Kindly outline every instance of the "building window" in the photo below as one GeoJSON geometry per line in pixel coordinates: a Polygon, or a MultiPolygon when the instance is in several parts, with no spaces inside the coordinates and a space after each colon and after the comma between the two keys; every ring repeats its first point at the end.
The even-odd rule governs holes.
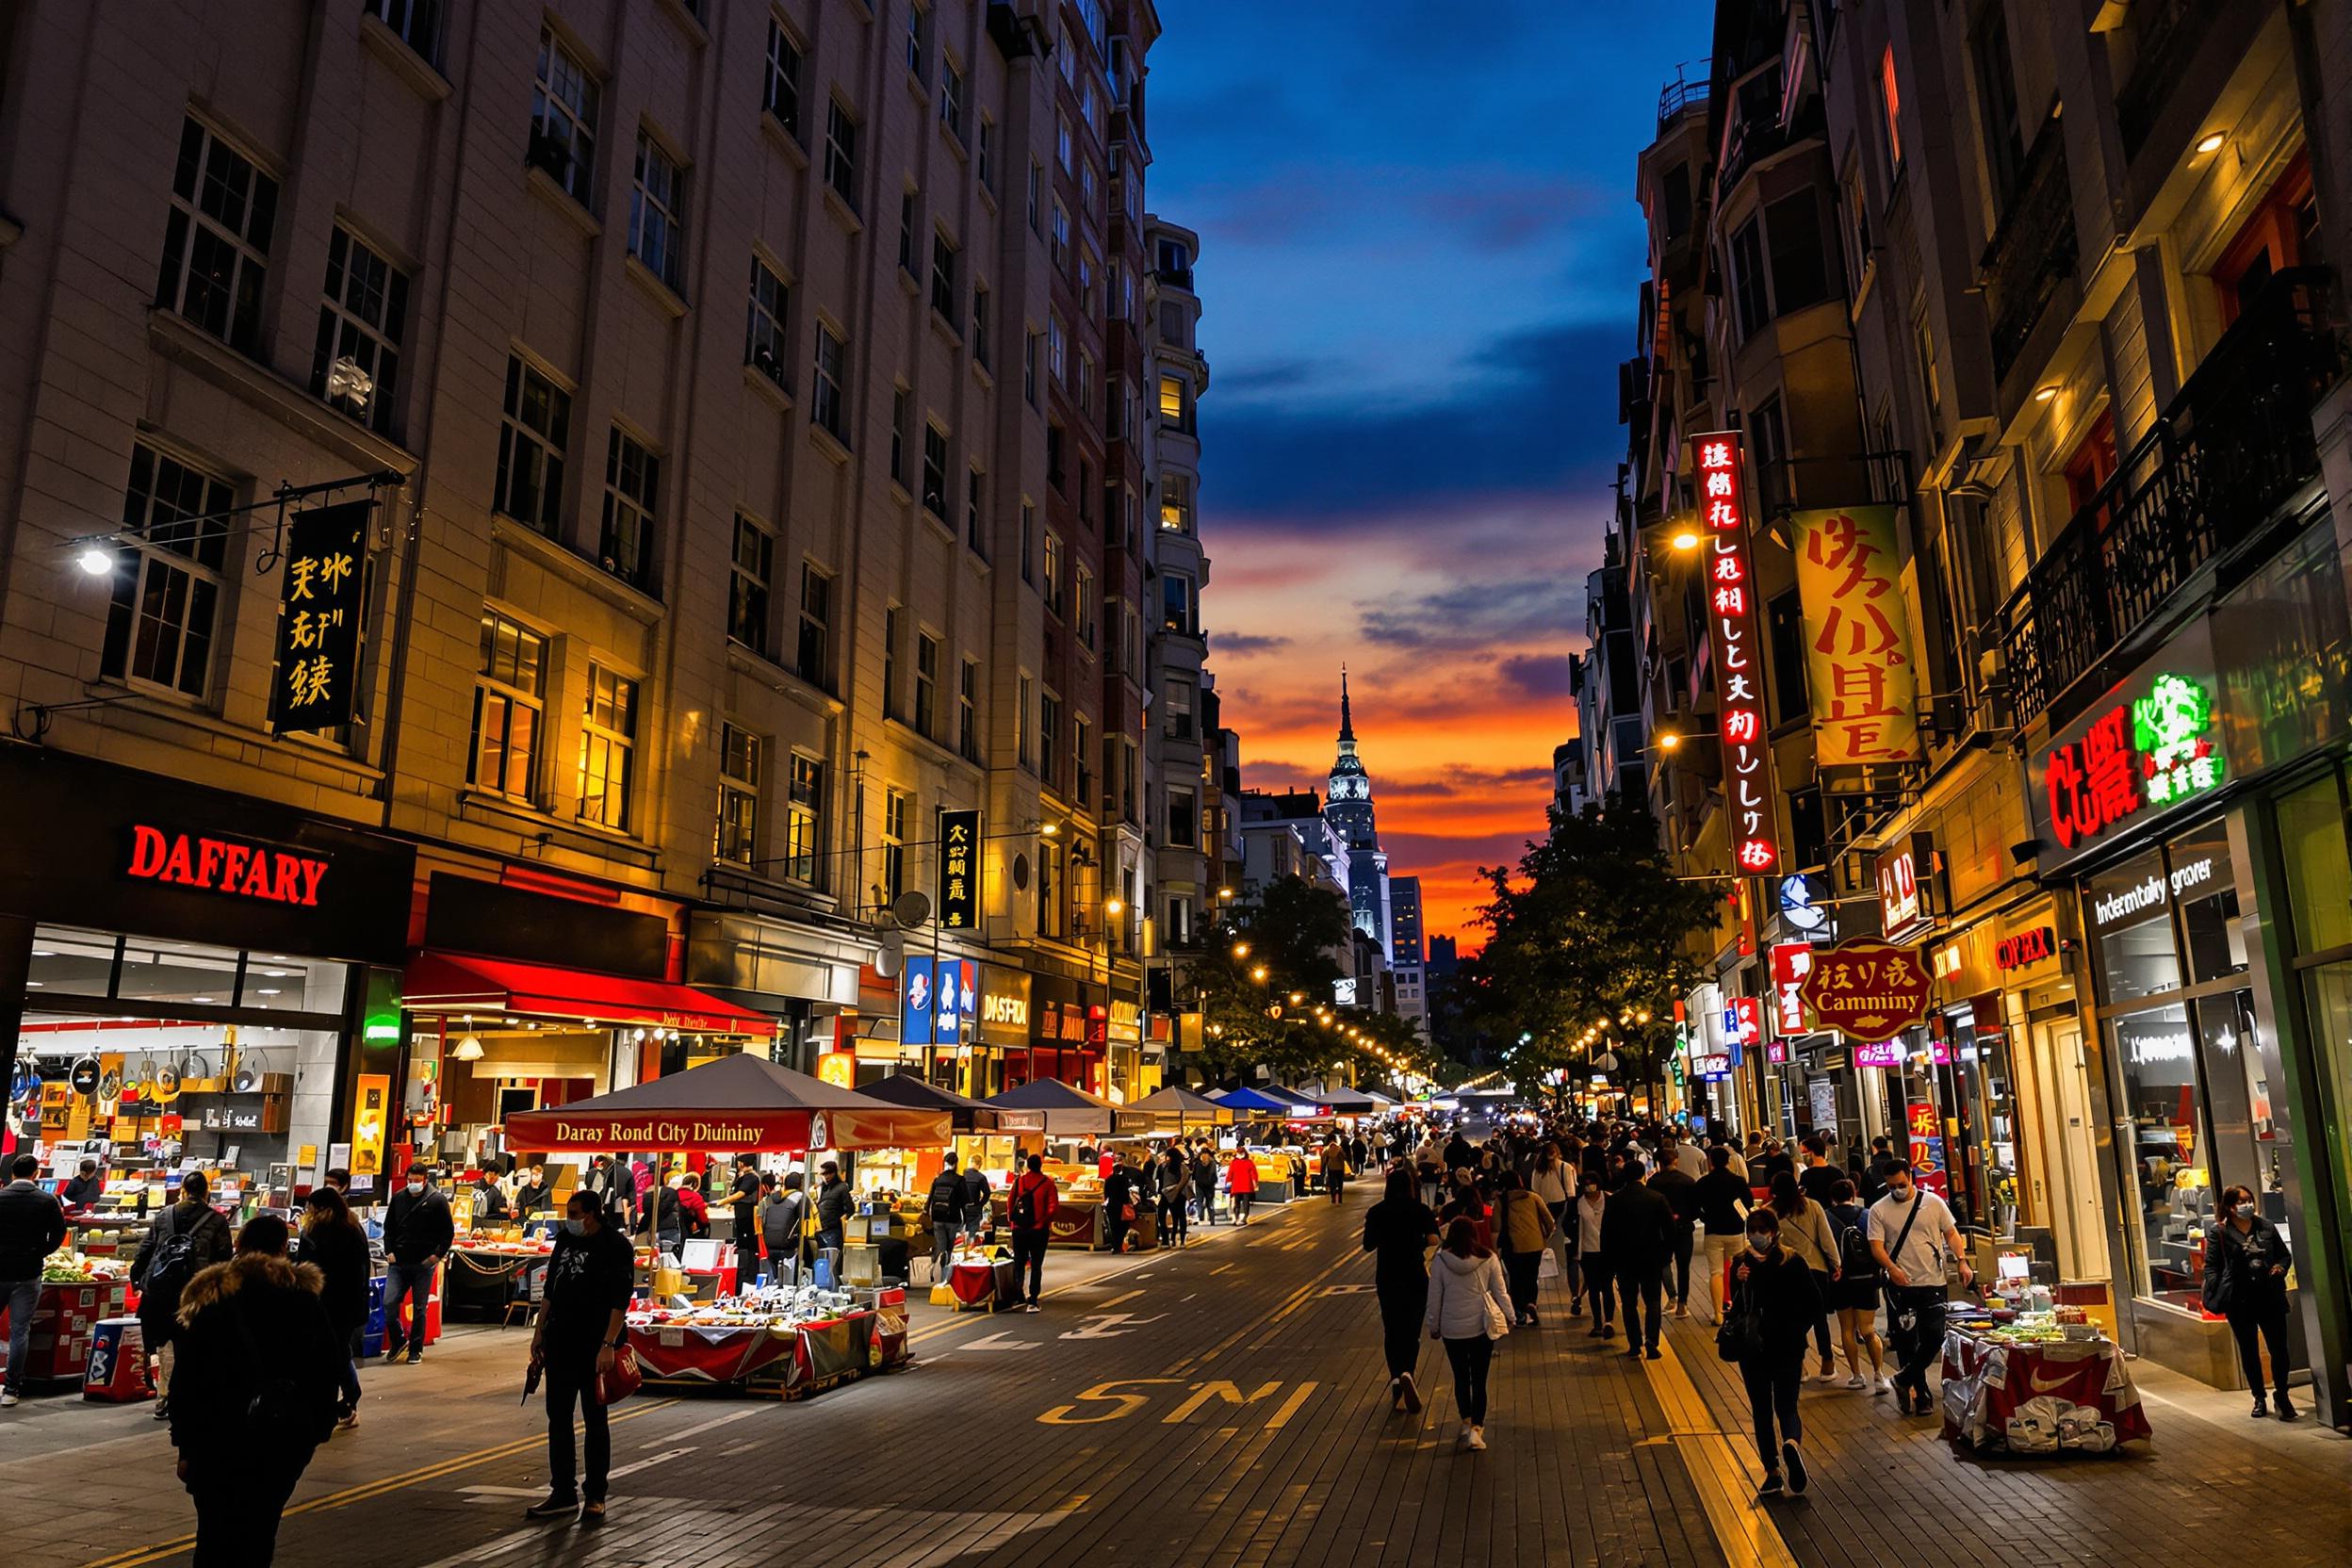
{"type": "Polygon", "coordinates": [[[1184,895],[1171,895],[1167,902],[1167,929],[1164,939],[1169,947],[1179,949],[1190,948],[1194,941],[1193,899],[1184,895]]]}
{"type": "Polygon", "coordinates": [[[388,29],[426,62],[437,65],[442,16],[442,0],[365,0],[364,11],[380,19],[388,29]]]}
{"type": "Polygon", "coordinates": [[[518,356],[509,355],[493,508],[552,537],[559,530],[571,397],[518,356]]]}
{"type": "Polygon", "coordinates": [[[1736,327],[1740,340],[1744,341],[1771,318],[1767,279],[1762,258],[1762,248],[1758,219],[1752,218],[1734,232],[1730,244],[1730,265],[1736,327]]]}
{"type": "Polygon", "coordinates": [[[1017,710],[1014,727],[1017,743],[1017,759],[1021,765],[1034,769],[1035,764],[1028,727],[1033,700],[1033,678],[1025,673],[1019,677],[1017,692],[1017,710]]]}
{"type": "Polygon", "coordinates": [[[908,461],[911,437],[911,394],[907,388],[900,386],[893,388],[889,461],[889,477],[902,491],[908,488],[908,461]]]}
{"type": "Polygon", "coordinates": [[[969,760],[977,761],[979,758],[979,733],[977,709],[979,668],[977,662],[966,659],[961,662],[959,673],[957,751],[969,760]]]}
{"type": "Polygon", "coordinates": [[[1024,498],[1021,504],[1020,520],[1019,556],[1021,575],[1024,583],[1035,585],[1034,563],[1036,552],[1036,508],[1034,503],[1024,498]]]}
{"type": "Polygon", "coordinates": [[[1169,787],[1167,798],[1166,841],[1172,847],[1185,848],[1196,847],[1198,841],[1199,816],[1196,793],[1191,788],[1169,787]]]}
{"type": "Polygon", "coordinates": [[[1052,227],[1049,241],[1051,259],[1055,269],[1068,275],[1071,263],[1070,228],[1068,211],[1058,197],[1054,199],[1052,227]]]}
{"type": "Polygon", "coordinates": [[[641,588],[650,580],[661,460],[615,426],[609,432],[607,466],[598,552],[603,569],[641,588]]]}
{"type": "Polygon", "coordinates": [[[997,192],[996,169],[997,126],[992,119],[984,115],[979,122],[977,155],[977,172],[982,188],[993,197],[997,192]]]}
{"type": "Polygon", "coordinates": [[[1077,356],[1076,403],[1082,417],[1092,418],[1094,406],[1095,367],[1092,355],[1081,349],[1077,356]]]}
{"type": "Polygon", "coordinates": [[[1042,591],[1047,608],[1058,617],[1066,611],[1062,583],[1062,566],[1063,546],[1059,535],[1049,530],[1045,535],[1043,548],[1042,591]]]}
{"type": "Polygon", "coordinates": [[[333,234],[312,370],[311,391],[386,436],[394,435],[398,404],[398,368],[405,325],[408,278],[381,255],[338,225],[333,234]],[[359,372],[360,383],[336,367],[346,359],[359,372]]]}
{"type": "Polygon", "coordinates": [[[966,542],[969,548],[985,560],[988,555],[988,545],[983,516],[983,501],[985,490],[985,474],[975,467],[967,473],[967,513],[966,542]]]}
{"type": "Polygon", "coordinates": [[[1859,161],[1845,178],[1842,196],[1846,223],[1845,265],[1850,298],[1859,298],[1871,266],[1871,234],[1868,210],[1863,189],[1859,161]]]}
{"type": "Polygon", "coordinates": [[[1196,625],[1192,579],[1183,574],[1164,571],[1161,578],[1163,592],[1163,630],[1188,636],[1195,634],[1196,625]]]}
{"type": "Polygon", "coordinates": [[[1026,403],[1034,409],[1037,404],[1040,334],[1030,332],[1025,336],[1023,353],[1023,397],[1026,403]]]}
{"type": "Polygon", "coordinates": [[[975,284],[972,291],[972,339],[973,361],[983,368],[991,368],[992,351],[989,318],[991,300],[990,291],[984,286],[975,284]]]}
{"type": "Polygon", "coordinates": [[[1039,842],[1037,860],[1037,923],[1040,936],[1058,939],[1064,928],[1064,867],[1066,852],[1055,841],[1044,840],[1039,842]]]}
{"type": "Polygon", "coordinates": [[[1769,204],[1763,214],[1769,251],[1773,315],[1785,315],[1829,299],[1831,286],[1818,204],[1810,188],[1769,204]]]}
{"type": "Polygon", "coordinates": [[[1880,69],[1882,103],[1890,170],[1895,174],[1900,174],[1903,162],[1903,152],[1899,125],[1901,100],[1899,78],[1893,47],[1890,42],[1885,49],[1880,69]]]}
{"type": "Polygon", "coordinates": [[[912,810],[912,796],[905,792],[892,789],[885,791],[882,828],[882,908],[892,906],[905,890],[906,838],[912,810]]]}
{"type": "Polygon", "coordinates": [[[1171,472],[1162,475],[1161,482],[1160,526],[1165,530],[1188,534],[1193,531],[1192,490],[1189,476],[1171,472]]]}
{"type": "Polygon", "coordinates": [[[1062,701],[1052,690],[1043,690],[1039,697],[1037,752],[1041,781],[1045,788],[1058,790],[1061,785],[1061,758],[1062,701]]]}
{"type": "Polygon", "coordinates": [[[854,213],[857,209],[857,161],[858,124],[848,110],[836,99],[828,103],[826,140],[825,154],[825,178],[827,186],[854,213]]]}
{"type": "Polygon", "coordinates": [[[796,140],[802,137],[801,107],[801,80],[804,53],[777,19],[771,17],[769,25],[766,72],[762,108],[776,119],[779,125],[796,140]]]}
{"type": "Polygon", "coordinates": [[[134,445],[123,507],[122,547],[116,549],[112,593],[101,666],[107,677],[153,684],[202,700],[208,694],[210,662],[223,586],[228,522],[221,514],[234,501],[229,483],[139,443],[134,445]]]}
{"type": "Polygon", "coordinates": [[[720,747],[720,775],[713,857],[748,865],[758,864],[761,746],[760,737],[732,724],[723,724],[720,747]]]}
{"type": "Polygon", "coordinates": [[[825,885],[823,847],[824,764],[818,760],[796,753],[792,757],[789,784],[785,870],[788,877],[817,887],[825,885]]]}
{"type": "Polygon", "coordinates": [[[1171,679],[1167,682],[1163,694],[1164,720],[1163,732],[1169,739],[1189,741],[1195,738],[1194,718],[1196,694],[1193,681],[1182,679],[1171,679]]]}
{"type": "Polygon", "coordinates": [[[1085,565],[1075,567],[1073,595],[1076,629],[1079,641],[1089,649],[1096,647],[1098,639],[1098,623],[1095,609],[1095,575],[1085,565]]]}
{"type": "Polygon", "coordinates": [[[960,291],[957,282],[958,248],[943,234],[935,233],[932,263],[931,294],[932,309],[953,328],[960,331],[959,308],[960,291]]]}
{"type": "Polygon", "coordinates": [[[1034,157],[1029,165],[1026,193],[1026,220],[1033,233],[1042,235],[1042,220],[1041,213],[1042,168],[1034,157]]]}
{"type": "Polygon", "coordinates": [[[682,230],[679,218],[684,206],[684,174],[678,167],[642,127],[637,135],[629,251],[670,289],[678,290],[682,274],[682,230]]]}
{"type": "Polygon", "coordinates": [[[920,84],[925,77],[926,39],[929,17],[927,8],[919,3],[908,8],[905,46],[906,68],[920,84]]]}
{"type": "Polygon", "coordinates": [[[902,612],[896,605],[886,609],[884,635],[882,679],[882,713],[887,718],[894,718],[900,715],[898,678],[902,612]]]}
{"type": "Polygon", "coordinates": [[[916,250],[915,228],[917,220],[918,198],[913,189],[902,193],[901,217],[898,243],[898,265],[911,278],[920,278],[916,250]]]}
{"type": "Polygon", "coordinates": [[[924,429],[922,505],[943,522],[947,519],[946,479],[948,465],[948,436],[937,426],[926,422],[924,429]]]}
{"type": "Polygon", "coordinates": [[[1062,384],[1067,383],[1067,335],[1059,317],[1050,315],[1047,335],[1047,365],[1054,384],[1062,384]]]}
{"type": "Polygon", "coordinates": [[[832,690],[830,615],[832,578],[812,564],[804,564],[796,655],[796,670],[803,679],[822,690],[832,690]]]}
{"type": "Polygon", "coordinates": [[[735,520],[727,629],[730,637],[763,657],[768,653],[774,537],[749,517],[737,514],[735,520]]]}
{"type": "Polygon", "coordinates": [[[780,387],[790,387],[786,368],[786,328],[790,293],[785,281],[756,255],[752,258],[745,354],[745,362],[780,387]]]}
{"type": "Polygon", "coordinates": [[[1073,742],[1070,752],[1074,761],[1073,804],[1082,809],[1086,808],[1092,793],[1091,747],[1092,727],[1089,721],[1082,715],[1073,715],[1073,742]]]}
{"type": "Polygon", "coordinates": [[[580,819],[623,831],[629,827],[629,801],[637,684],[602,666],[591,664],[580,746],[580,819]]]}
{"type": "Polygon", "coordinates": [[[543,25],[532,98],[532,120],[527,161],[549,175],[562,189],[585,205],[592,190],[598,87],[588,70],[543,25]]]}
{"type": "Polygon", "coordinates": [[[845,373],[845,347],[841,339],[821,322],[816,331],[811,402],[811,421],[846,446],[843,388],[845,373]]]}
{"type": "Polygon", "coordinates": [[[255,351],[262,299],[279,185],[194,119],[185,120],[175,167],[155,302],[242,352],[255,351]]]}
{"type": "Polygon", "coordinates": [[[1057,115],[1056,148],[1057,164],[1064,173],[1072,172],[1074,160],[1072,128],[1067,116],[1057,115]]]}
{"type": "Polygon", "coordinates": [[[528,803],[532,800],[544,701],[546,640],[495,611],[484,611],[482,622],[468,782],[476,787],[528,803]]]}
{"type": "Polygon", "coordinates": [[[1189,410],[1189,387],[1180,376],[1163,374],[1159,381],[1159,409],[1161,420],[1181,429],[1188,429],[1189,410]]]}
{"type": "Polygon", "coordinates": [[[940,645],[939,639],[918,631],[915,647],[915,676],[913,727],[926,738],[935,738],[936,706],[940,645]]]}
{"type": "Polygon", "coordinates": [[[1120,798],[1122,818],[1131,824],[1137,821],[1138,788],[1140,773],[1140,751],[1133,738],[1122,738],[1120,763],[1120,798]]]}
{"type": "Polygon", "coordinates": [[[966,79],[954,61],[943,57],[941,61],[939,118],[942,123],[959,143],[968,142],[966,113],[966,79]]]}

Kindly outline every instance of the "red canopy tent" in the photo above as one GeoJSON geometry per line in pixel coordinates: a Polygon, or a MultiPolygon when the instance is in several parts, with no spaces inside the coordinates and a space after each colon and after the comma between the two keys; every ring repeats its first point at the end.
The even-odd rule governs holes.
{"type": "Polygon", "coordinates": [[[739,1054],[720,1057],[685,1071],[580,1102],[516,1114],[504,1123],[510,1145],[547,1151],[689,1150],[725,1153],[932,1147],[949,1142],[951,1118],[947,1111],[894,1106],[778,1066],[760,1055],[739,1054]]]}

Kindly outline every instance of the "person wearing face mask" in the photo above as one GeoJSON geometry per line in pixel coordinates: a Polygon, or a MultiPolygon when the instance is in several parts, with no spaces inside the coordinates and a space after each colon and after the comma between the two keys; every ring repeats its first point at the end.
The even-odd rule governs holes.
{"type": "Polygon", "coordinates": [[[2244,1184],[2226,1187],[2217,1211],[2223,1218],[2206,1233],[2202,1302],[2207,1313],[2226,1317],[2235,1340],[2244,1373],[2252,1391],[2252,1417],[2267,1415],[2259,1339],[2267,1342],[2277,1413],[2282,1422],[2297,1418],[2287,1386],[2290,1364],[2286,1345],[2286,1276],[2292,1261],[2284,1237],[2259,1211],[2254,1193],[2244,1184]]]}
{"type": "Polygon", "coordinates": [[[406,1362],[412,1365],[421,1360],[427,1307],[435,1270],[454,1239],[454,1224],[447,1199],[427,1181],[427,1168],[421,1163],[410,1166],[401,1190],[393,1195],[384,1212],[384,1237],[387,1262],[384,1299],[385,1365],[398,1364],[406,1343],[406,1362]],[[400,1311],[403,1300],[410,1305],[410,1318],[405,1330],[400,1311]]]}
{"type": "Polygon", "coordinates": [[[634,1255],[626,1235],[609,1226],[600,1200],[593,1193],[574,1192],[547,1269],[543,1304],[531,1346],[531,1364],[544,1373],[551,1485],[547,1498],[525,1511],[527,1519],[551,1519],[578,1511],[581,1526],[599,1526],[605,1516],[610,1452],[607,1408],[596,1397],[597,1376],[608,1368],[626,1333],[626,1311],[633,1287],[634,1255]],[[586,1430],[584,1489],[575,1475],[573,1426],[576,1404],[586,1430]]]}
{"type": "Polygon", "coordinates": [[[1909,1165],[1900,1165],[1886,1172],[1887,1192],[1869,1208],[1870,1250],[1886,1279],[1892,1345],[1900,1361],[1894,1389],[1899,1413],[1933,1414],[1935,1407],[1927,1387],[1927,1368],[1941,1356],[1948,1298],[1947,1273],[1956,1262],[1964,1284],[1973,1283],[1973,1272],[1965,1257],[1965,1247],[1948,1206],[1940,1197],[1920,1187],[1909,1165]]]}
{"type": "Polygon", "coordinates": [[[1800,1445],[1802,1434],[1799,1396],[1805,1339],[1822,1311],[1814,1273],[1799,1255],[1780,1246],[1779,1221],[1772,1209],[1753,1210],[1746,1221],[1744,1250],[1731,1266],[1730,1331],[1735,1332],[1739,1348],[1738,1360],[1748,1396],[1759,1460],[1765,1473],[1757,1495],[1773,1496],[1786,1489],[1802,1494],[1809,1479],[1800,1445]]]}

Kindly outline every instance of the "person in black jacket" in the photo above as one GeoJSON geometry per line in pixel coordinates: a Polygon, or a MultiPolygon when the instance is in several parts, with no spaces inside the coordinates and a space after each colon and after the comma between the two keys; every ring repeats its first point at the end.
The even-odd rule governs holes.
{"type": "Polygon", "coordinates": [[[551,1488],[548,1497],[526,1511],[526,1518],[547,1519],[579,1511],[582,1526],[601,1525],[606,1511],[610,1446],[607,1407],[596,1397],[597,1376],[612,1367],[616,1348],[626,1338],[626,1313],[634,1282],[634,1254],[625,1234],[606,1225],[601,1200],[595,1195],[576,1192],[567,1204],[564,1233],[559,1235],[547,1266],[542,1312],[531,1340],[531,1364],[545,1374],[551,1488]],[[575,1473],[573,1425],[575,1405],[586,1429],[584,1490],[575,1473]]]}
{"type": "Polygon", "coordinates": [[[942,1169],[930,1186],[924,1210],[934,1234],[934,1282],[945,1282],[958,1233],[963,1226],[962,1194],[964,1189],[956,1154],[950,1152],[943,1156],[942,1169]]]}
{"type": "Polygon", "coordinates": [[[991,1210],[990,1187],[985,1172],[976,1158],[965,1171],[963,1198],[965,1229],[977,1240],[986,1240],[993,1232],[991,1210]]]}
{"type": "MultiPolygon", "coordinates": [[[[1632,1358],[1660,1359],[1660,1301],[1663,1277],[1668,1259],[1673,1256],[1677,1224],[1672,1200],[1647,1184],[1641,1155],[1625,1155],[1627,1174],[1625,1184],[1607,1199],[1602,1224],[1602,1251],[1618,1292],[1632,1358]]],[[[1687,1251],[1689,1226],[1681,1225],[1687,1251]]]]}
{"type": "Polygon", "coordinates": [[[1695,1195],[1696,1179],[1667,1158],[1646,1179],[1646,1186],[1668,1199],[1675,1218],[1670,1251],[1674,1276],[1673,1317],[1687,1318],[1694,1243],[1694,1229],[1698,1221],[1695,1195]]]}
{"type": "Polygon", "coordinates": [[[1710,1321],[1721,1322],[1723,1308],[1721,1297],[1725,1266],[1738,1255],[1752,1194],[1748,1182],[1731,1171],[1731,1152],[1723,1144],[1714,1144],[1707,1149],[1708,1172],[1695,1183],[1690,1198],[1706,1234],[1705,1277],[1710,1321]]]}
{"type": "Polygon", "coordinates": [[[1106,1246],[1115,1254],[1124,1253],[1135,1210],[1135,1180],[1133,1168],[1122,1157],[1116,1163],[1102,1184],[1102,1211],[1106,1246]]]}
{"type": "Polygon", "coordinates": [[[0,1383],[0,1406],[12,1406],[20,1401],[45,1260],[62,1245],[68,1232],[58,1200],[38,1187],[39,1157],[24,1152],[10,1160],[11,1180],[0,1191],[0,1304],[9,1312],[9,1346],[4,1383],[0,1383]]]}
{"type": "Polygon", "coordinates": [[[340,1192],[329,1186],[315,1189],[304,1199],[303,1224],[296,1255],[299,1262],[317,1267],[322,1278],[321,1302],[331,1326],[346,1350],[339,1384],[338,1427],[346,1430],[357,1425],[356,1408],[362,1394],[356,1364],[368,1311],[372,1266],[368,1240],[340,1192]]]}
{"type": "Polygon", "coordinates": [[[454,1224],[447,1199],[430,1183],[428,1168],[421,1161],[409,1167],[402,1190],[394,1194],[387,1204],[383,1230],[387,1263],[384,1299],[384,1364],[398,1364],[405,1342],[407,1363],[414,1365],[421,1359],[428,1304],[435,1269],[454,1240],[454,1224]],[[409,1322],[404,1327],[400,1311],[404,1300],[410,1307],[409,1322]]]}
{"type": "Polygon", "coordinates": [[[155,1419],[168,1420],[178,1326],[176,1317],[180,1294],[197,1271],[233,1256],[232,1235],[227,1219],[208,1204],[208,1183],[201,1171],[185,1176],[178,1200],[154,1220],[133,1264],[132,1280],[141,1292],[139,1313],[146,1354],[155,1357],[157,1399],[155,1419]],[[174,1245],[185,1236],[186,1247],[174,1245]]]}
{"type": "Polygon", "coordinates": [[[1799,1256],[1780,1246],[1778,1220],[1771,1209],[1756,1208],[1746,1218],[1745,1250],[1733,1264],[1731,1309],[1745,1329],[1739,1363],[1750,1403],[1759,1458],[1765,1472],[1759,1497],[1781,1493],[1785,1462],[1788,1489],[1802,1494],[1809,1481],[1802,1451],[1799,1397],[1805,1341],[1822,1310],[1813,1272],[1799,1256]],[[1775,1447],[1774,1415],[1778,1417],[1780,1444],[1775,1447]]]}
{"type": "Polygon", "coordinates": [[[2226,1187],[2217,1207],[2218,1221],[2206,1233],[2203,1282],[2204,1308],[2227,1318],[2237,1346],[2243,1371],[2252,1391],[2252,1416],[2267,1415],[2259,1338],[2267,1342],[2277,1413],[2280,1421],[2294,1421],[2297,1415],[2287,1388],[2290,1364],[2286,1345],[2286,1275],[2293,1261],[2285,1239],[2272,1223],[2261,1216],[2254,1193],[2243,1184],[2226,1187]]]}
{"type": "Polygon", "coordinates": [[[781,1189],[773,1194],[760,1215],[760,1228],[767,1251],[769,1278],[782,1284],[797,1284],[805,1256],[805,1228],[808,1211],[804,1171],[792,1170],[784,1177],[781,1189]]]}
{"type": "Polygon", "coordinates": [[[1415,1172],[1402,1164],[1388,1171],[1383,1198],[1366,1211],[1362,1249],[1375,1254],[1375,1289],[1382,1323],[1385,1360],[1390,1378],[1392,1412],[1418,1413],[1422,1406],[1415,1375],[1429,1286],[1426,1253],[1441,1238],[1436,1215],[1419,1199],[1415,1172]]]}
{"type": "Polygon", "coordinates": [[[283,1509],[317,1447],[334,1430],[338,1387],[347,1357],[320,1299],[324,1280],[318,1268],[287,1258],[289,1229],[283,1218],[264,1213],[245,1224],[231,1261],[210,1266],[195,1275],[180,1297],[177,1362],[171,1427],[179,1477],[193,1499],[197,1522],[192,1568],[267,1568],[272,1560],[283,1509]]]}

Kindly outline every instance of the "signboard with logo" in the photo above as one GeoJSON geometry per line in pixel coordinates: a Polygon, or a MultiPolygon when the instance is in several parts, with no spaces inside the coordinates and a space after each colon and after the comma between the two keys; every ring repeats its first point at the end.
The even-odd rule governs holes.
{"type": "Polygon", "coordinates": [[[975,960],[911,955],[905,958],[901,987],[902,1005],[900,1037],[903,1044],[961,1044],[964,1025],[976,1017],[980,1009],[978,966],[975,960]]]}
{"type": "Polygon", "coordinates": [[[2046,924],[2023,929],[2000,940],[1995,949],[1996,968],[2004,972],[2036,964],[2056,957],[2058,950],[2054,928],[2046,924]]]}
{"type": "Polygon", "coordinates": [[[367,554],[366,533],[375,502],[367,498],[296,512],[288,522],[275,650],[275,672],[270,709],[272,728],[279,734],[314,732],[348,725],[354,717],[358,686],[358,657],[367,554]]]}
{"type": "Polygon", "coordinates": [[[1801,994],[1802,981],[1811,972],[1814,949],[1809,942],[1785,942],[1772,944],[1770,958],[1773,985],[1774,1032],[1787,1037],[1810,1032],[1801,994]]]}
{"type": "Polygon", "coordinates": [[[2211,637],[2201,624],[2104,695],[2029,759],[2028,804],[2045,856],[2063,862],[2213,797],[2235,775],[2227,743],[2230,729],[2221,710],[2225,690],[2214,669],[2211,637]]]}
{"type": "Polygon", "coordinates": [[[979,1009],[973,1037],[981,1043],[1004,1047],[1024,1047],[1031,1040],[1031,976],[1025,972],[988,963],[981,968],[979,1009]]]}
{"type": "Polygon", "coordinates": [[[1931,841],[1926,834],[1914,834],[1905,841],[1878,855],[1874,866],[1880,913],[1881,934],[1890,940],[1900,940],[1931,923],[1936,912],[1929,890],[1933,865],[1931,841]]]}
{"type": "Polygon", "coordinates": [[[1870,1043],[1855,1043],[1852,1054],[1853,1065],[1857,1068],[1902,1068],[1905,1059],[1905,1052],[1900,1041],[1889,1040],[1870,1043]]]}
{"type": "Polygon", "coordinates": [[[975,809],[941,810],[939,819],[939,921],[941,928],[951,931],[969,930],[976,927],[979,897],[978,856],[980,813],[975,809]]]}
{"type": "Polygon", "coordinates": [[[1871,938],[1851,939],[1816,954],[1812,969],[1801,983],[1801,994],[1818,1028],[1836,1030],[1853,1039],[1877,1041],[1925,1021],[1933,984],[1928,969],[1918,951],[1871,938]]]}
{"type": "Polygon", "coordinates": [[[1797,511],[1791,517],[1796,575],[1802,608],[1812,718],[1819,767],[1909,763],[1922,757],[1916,717],[1916,667],[1908,613],[1901,589],[1895,505],[1873,505],[1823,511],[1797,511]]]}
{"type": "Polygon", "coordinates": [[[1763,1046],[1763,1004],[1760,998],[1739,996],[1727,999],[1722,1014],[1725,1047],[1732,1063],[1736,1065],[1749,1053],[1763,1046]]]}
{"type": "Polygon", "coordinates": [[[1704,433],[1694,437],[1711,659],[1714,669],[1734,870],[1743,874],[1763,875],[1777,871],[1780,860],[1761,644],[1757,630],[1759,611],[1745,508],[1742,439],[1738,432],[1704,433]]]}

